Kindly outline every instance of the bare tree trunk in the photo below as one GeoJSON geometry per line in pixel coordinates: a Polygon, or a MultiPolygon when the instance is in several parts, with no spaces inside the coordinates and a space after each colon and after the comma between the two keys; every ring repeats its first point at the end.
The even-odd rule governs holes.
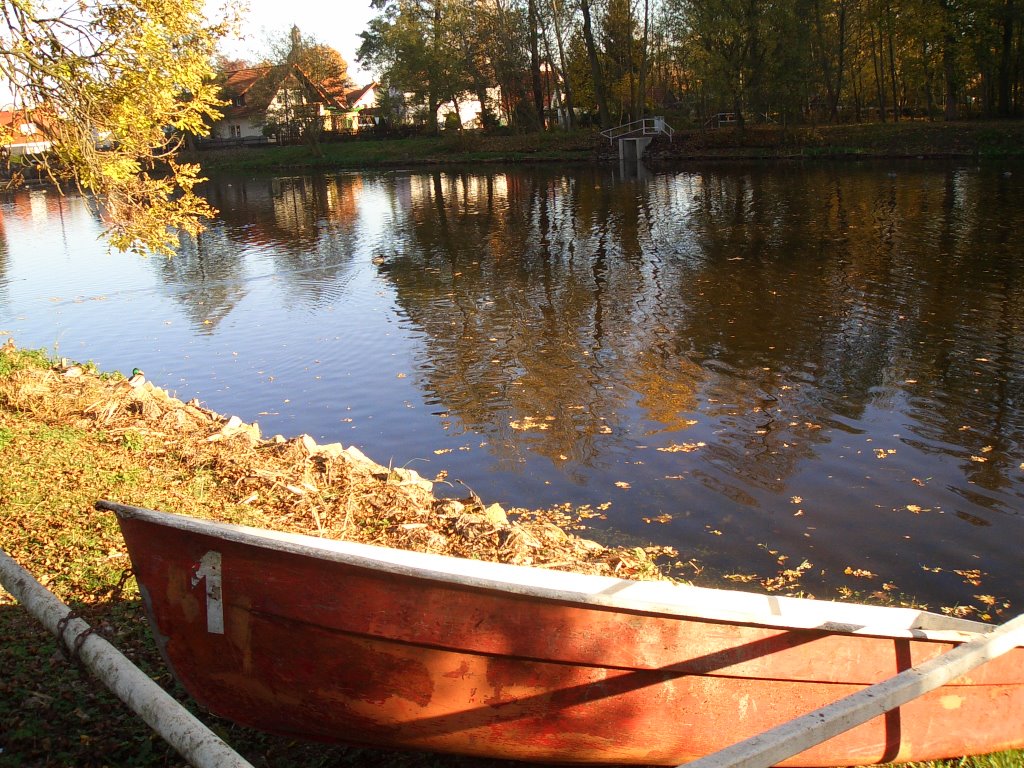
{"type": "Polygon", "coordinates": [[[998,113],[1000,117],[1008,117],[1012,114],[1011,85],[1012,52],[1014,25],[1014,0],[1005,0],[1003,7],[1001,51],[998,78],[998,113]]]}
{"type": "Polygon", "coordinates": [[[560,83],[564,80],[560,66],[556,65],[551,49],[546,27],[544,26],[543,17],[541,17],[541,40],[543,41],[545,58],[547,62],[552,75],[552,83],[553,89],[552,102],[552,106],[555,110],[556,120],[561,128],[562,122],[558,116],[562,114],[566,107],[562,87],[560,83]]]}
{"type": "Polygon", "coordinates": [[[890,83],[892,95],[892,102],[894,113],[893,118],[895,123],[900,121],[900,105],[898,97],[898,85],[895,59],[894,28],[894,23],[891,6],[887,2],[886,9],[886,23],[888,43],[888,48],[890,72],[890,83]]]}
{"type": "Polygon", "coordinates": [[[528,0],[528,14],[531,80],[532,84],[533,97],[539,128],[543,131],[545,127],[544,98],[540,70],[540,60],[538,46],[538,36],[537,32],[538,24],[537,0],[528,0]]]}
{"type": "Polygon", "coordinates": [[[878,29],[878,40],[876,43],[874,26],[872,23],[871,28],[871,39],[872,61],[875,75],[877,95],[881,120],[883,123],[887,122],[884,76],[884,55],[881,50],[882,32],[881,28],[878,29]]]}
{"type": "Polygon", "coordinates": [[[955,57],[955,36],[950,29],[944,36],[943,61],[945,88],[945,99],[944,116],[947,121],[955,120],[957,116],[957,92],[955,57]]]}
{"type": "Polygon", "coordinates": [[[846,26],[847,12],[847,0],[842,0],[839,5],[837,22],[838,28],[838,57],[835,81],[835,93],[832,101],[830,118],[833,123],[838,123],[839,113],[838,114],[839,101],[842,97],[843,81],[845,68],[846,38],[847,30],[846,26]]]}
{"type": "Polygon", "coordinates": [[[638,95],[639,101],[635,114],[636,119],[643,119],[646,114],[646,100],[647,80],[650,40],[650,0],[644,0],[644,29],[640,54],[638,95]]]}
{"type": "Polygon", "coordinates": [[[589,0],[580,0],[580,5],[584,21],[584,38],[589,58],[600,122],[603,129],[611,128],[611,122],[608,110],[603,77],[594,39],[591,17],[589,0]]]}
{"type": "Polygon", "coordinates": [[[564,48],[564,39],[558,10],[554,6],[554,0],[549,0],[549,7],[554,25],[556,42],[559,56],[559,70],[556,76],[560,75],[564,91],[565,108],[567,113],[567,129],[575,128],[575,118],[573,93],[571,84],[568,78],[564,76],[566,58],[564,48]]]}
{"type": "MultiPolygon", "coordinates": [[[[437,120],[437,111],[441,103],[440,96],[437,92],[437,84],[432,81],[429,84],[428,102],[430,118],[432,122],[432,133],[440,133],[440,127],[437,120]]],[[[441,7],[439,2],[435,2],[433,18],[434,24],[432,32],[433,32],[434,51],[438,50],[440,46],[441,7]]]]}

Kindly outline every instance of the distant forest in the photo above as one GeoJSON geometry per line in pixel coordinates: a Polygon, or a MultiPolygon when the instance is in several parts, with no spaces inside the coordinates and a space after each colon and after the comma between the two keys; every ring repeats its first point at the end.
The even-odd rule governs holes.
{"type": "Polygon", "coordinates": [[[470,97],[480,100],[484,126],[501,116],[524,131],[554,122],[615,125],[656,112],[670,112],[697,123],[726,112],[740,122],[809,123],[1012,117],[1024,113],[1024,0],[373,0],[378,13],[364,33],[358,58],[381,74],[384,111],[432,115],[440,104],[470,97]]]}

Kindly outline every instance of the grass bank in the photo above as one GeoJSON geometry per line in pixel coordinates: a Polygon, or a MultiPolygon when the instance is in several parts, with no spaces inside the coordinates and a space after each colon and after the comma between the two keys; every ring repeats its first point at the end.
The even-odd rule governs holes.
{"type": "Polygon", "coordinates": [[[485,135],[477,132],[447,133],[441,135],[404,138],[354,138],[317,145],[261,146],[248,148],[202,151],[191,156],[210,172],[234,172],[329,169],[399,168],[409,166],[464,164],[508,164],[547,162],[587,162],[596,160],[607,143],[591,130],[517,135],[485,135]]]}
{"type": "MultiPolygon", "coordinates": [[[[434,497],[429,482],[410,471],[380,466],[350,448],[317,445],[307,438],[262,437],[256,426],[216,414],[194,402],[184,403],[140,377],[101,374],[90,366],[52,360],[45,352],[18,350],[8,343],[0,352],[0,545],[176,698],[195,710],[162,663],[149,629],[114,516],[93,510],[98,498],[233,522],[416,549],[522,563],[573,563],[571,570],[657,578],[656,561],[666,551],[601,547],[576,535],[590,510],[506,511],[472,497],[458,501],[434,497]]],[[[183,761],[97,682],[62,656],[53,638],[0,589],[0,766],[181,766],[183,761]]],[[[512,768],[512,763],[423,754],[312,745],[270,736],[197,712],[202,719],[255,766],[295,767],[360,766],[398,768],[512,768]]],[[[1007,768],[1023,764],[1024,754],[1008,753],[941,764],[961,768],[1007,768]]]]}
{"type": "MultiPolygon", "coordinates": [[[[893,124],[867,124],[789,128],[773,125],[748,127],[742,134],[733,128],[715,130],[679,129],[671,142],[660,137],[645,156],[645,162],[652,165],[728,160],[803,160],[849,158],[1024,158],[1024,121],[943,123],[916,121],[893,124]]],[[[608,162],[617,157],[615,148],[593,129],[517,135],[486,135],[478,132],[446,133],[438,136],[388,139],[359,137],[313,147],[306,145],[261,147],[205,151],[193,154],[207,172],[236,172],[387,168],[441,165],[608,162]]]]}

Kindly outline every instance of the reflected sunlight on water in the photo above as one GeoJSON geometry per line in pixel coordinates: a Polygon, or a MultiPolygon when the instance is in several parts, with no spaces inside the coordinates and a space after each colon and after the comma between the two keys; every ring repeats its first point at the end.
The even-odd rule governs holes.
{"type": "Polygon", "coordinates": [[[16,195],[0,205],[0,327],[24,346],[58,346],[61,353],[124,371],[140,366],[157,383],[280,433],[355,444],[380,462],[411,466],[429,477],[444,469],[487,499],[524,507],[568,502],[610,506],[592,523],[599,538],[674,546],[712,578],[733,574],[764,577],[807,561],[802,584],[822,595],[844,586],[863,592],[902,591],[938,605],[1024,600],[1024,580],[1017,565],[1024,469],[1024,284],[1015,234],[1024,229],[1024,184],[995,170],[916,163],[894,169],[860,165],[775,168],[722,167],[623,179],[607,169],[542,169],[218,179],[206,186],[221,218],[171,260],[105,254],[97,221],[82,202],[38,191],[16,195]]]}

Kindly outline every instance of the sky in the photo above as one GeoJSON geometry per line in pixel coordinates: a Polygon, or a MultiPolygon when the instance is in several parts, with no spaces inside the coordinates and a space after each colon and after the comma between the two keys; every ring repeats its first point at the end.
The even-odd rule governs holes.
{"type": "MultiPolygon", "coordinates": [[[[361,41],[359,36],[375,13],[370,7],[370,0],[333,0],[329,2],[322,0],[247,0],[248,10],[243,13],[242,40],[226,40],[220,48],[228,56],[257,60],[266,49],[268,37],[278,37],[288,32],[296,24],[303,34],[336,49],[349,64],[349,75],[359,85],[369,83],[373,76],[356,64],[356,51],[361,41]]],[[[215,7],[218,3],[210,0],[208,7],[215,7]]]]}
{"type": "MultiPolygon", "coordinates": [[[[304,34],[337,50],[349,65],[349,76],[359,86],[369,84],[374,77],[370,72],[360,69],[356,61],[356,51],[361,41],[359,35],[376,13],[370,6],[370,0],[251,0],[247,0],[248,10],[243,14],[242,39],[229,39],[222,42],[221,51],[229,57],[258,60],[267,49],[267,37],[284,35],[296,24],[304,34]]],[[[6,83],[0,80],[0,108],[11,108],[12,96],[6,83]]],[[[207,0],[207,14],[221,4],[220,0],[207,0]]]]}

